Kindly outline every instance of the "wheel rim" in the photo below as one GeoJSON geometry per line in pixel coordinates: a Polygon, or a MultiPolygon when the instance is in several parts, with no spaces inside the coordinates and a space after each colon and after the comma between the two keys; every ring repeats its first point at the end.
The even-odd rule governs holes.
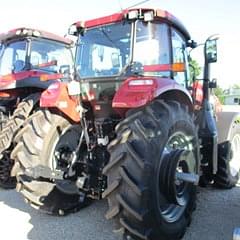
{"type": "MultiPolygon", "coordinates": [[[[80,139],[81,131],[78,125],[70,125],[60,133],[58,137],[53,145],[52,151],[50,155],[52,169],[56,170],[60,170],[64,172],[64,173],[68,172],[69,165],[72,159],[72,153],[76,150],[78,143],[80,139]]],[[[78,193],[78,189],[73,179],[65,179],[63,180],[55,180],[56,186],[59,190],[67,194],[74,194],[78,193]]]]}
{"type": "Polygon", "coordinates": [[[229,164],[230,164],[230,171],[232,176],[236,176],[239,172],[240,168],[240,158],[239,160],[240,152],[240,134],[235,134],[231,142],[231,149],[232,157],[229,164]]]}
{"type": "Polygon", "coordinates": [[[192,184],[182,181],[177,180],[175,176],[178,173],[196,173],[196,160],[194,154],[193,138],[188,136],[182,132],[175,132],[169,139],[162,155],[165,160],[166,165],[162,165],[162,170],[158,172],[163,176],[158,176],[164,180],[159,182],[159,204],[160,212],[165,221],[170,222],[174,222],[178,220],[182,215],[185,210],[190,198],[190,192],[192,188],[192,184]],[[170,179],[170,168],[173,175],[170,179]],[[165,186],[163,191],[163,185],[165,186]]]}

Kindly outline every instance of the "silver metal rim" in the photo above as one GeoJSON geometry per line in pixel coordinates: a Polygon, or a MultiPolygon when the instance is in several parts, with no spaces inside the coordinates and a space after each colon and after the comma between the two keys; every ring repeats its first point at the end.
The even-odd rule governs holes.
{"type": "Polygon", "coordinates": [[[230,167],[230,172],[232,176],[236,176],[239,172],[240,168],[240,134],[235,134],[231,142],[232,158],[229,163],[230,167]]]}

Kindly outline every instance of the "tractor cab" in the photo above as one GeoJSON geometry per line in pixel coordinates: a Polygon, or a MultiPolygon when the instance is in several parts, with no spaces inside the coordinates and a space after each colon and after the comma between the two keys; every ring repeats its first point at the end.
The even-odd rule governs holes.
{"type": "Polygon", "coordinates": [[[131,9],[105,17],[83,22],[77,22],[69,28],[69,34],[79,36],[77,44],[76,59],[76,68],[82,83],[82,88],[81,93],[89,96],[90,94],[92,99],[99,101],[103,99],[110,99],[113,107],[123,109],[142,106],[159,94],[164,87],[166,92],[174,89],[179,90],[179,95],[184,94],[188,96],[185,101],[190,103],[190,96],[186,89],[188,82],[189,76],[187,52],[186,49],[191,43],[189,34],[183,25],[172,15],[166,11],[149,9],[131,9]],[[131,92],[135,92],[135,98],[128,98],[131,92]]]}
{"type": "Polygon", "coordinates": [[[56,81],[56,79],[64,79],[64,73],[70,72],[73,65],[73,59],[71,49],[73,45],[72,41],[54,34],[40,30],[27,28],[17,28],[6,33],[0,34],[0,89],[1,111],[7,112],[7,115],[11,115],[17,104],[19,99],[22,99],[34,92],[40,92],[47,88],[53,81],[43,81],[46,80],[51,80],[56,81]]]}
{"type": "Polygon", "coordinates": [[[14,78],[19,79],[23,79],[27,72],[30,71],[33,75],[33,71],[41,73],[49,73],[47,74],[59,73],[62,67],[70,66],[73,61],[70,49],[72,44],[73,43],[69,40],[50,33],[38,30],[26,28],[20,28],[9,31],[5,34],[1,34],[0,37],[1,52],[0,55],[0,75],[1,77],[10,75],[14,78]]]}

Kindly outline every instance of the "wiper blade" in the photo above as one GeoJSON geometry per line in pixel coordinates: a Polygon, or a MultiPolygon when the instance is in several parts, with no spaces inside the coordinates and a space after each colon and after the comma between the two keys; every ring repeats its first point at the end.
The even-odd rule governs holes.
{"type": "Polygon", "coordinates": [[[113,46],[117,48],[116,44],[110,37],[107,32],[103,29],[101,29],[101,31],[107,39],[111,42],[113,46]]]}
{"type": "Polygon", "coordinates": [[[142,76],[144,75],[144,71],[143,66],[141,62],[131,62],[129,63],[123,67],[123,68],[119,74],[119,76],[122,76],[126,74],[127,75],[133,75],[142,76]]]}

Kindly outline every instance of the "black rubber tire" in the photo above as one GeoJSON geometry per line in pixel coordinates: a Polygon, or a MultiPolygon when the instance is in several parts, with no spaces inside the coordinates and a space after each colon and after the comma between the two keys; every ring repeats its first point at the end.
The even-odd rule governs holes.
{"type": "MultiPolygon", "coordinates": [[[[218,188],[226,189],[230,189],[234,187],[237,183],[239,179],[239,172],[233,175],[231,172],[230,167],[230,162],[233,156],[231,148],[231,142],[227,141],[218,145],[218,170],[215,176],[214,177],[214,186],[216,186],[218,188]]],[[[240,155],[239,157],[239,162],[240,160],[240,155]]]]}
{"type": "Polygon", "coordinates": [[[16,106],[16,98],[12,105],[8,102],[8,107],[6,105],[4,108],[4,112],[1,113],[2,120],[1,123],[0,140],[1,144],[0,151],[0,187],[7,189],[14,189],[16,186],[16,177],[11,175],[12,167],[13,169],[14,162],[11,158],[11,153],[14,147],[13,141],[14,137],[27,121],[31,118],[30,114],[34,111],[34,105],[38,102],[40,93],[35,93],[28,95],[25,99],[21,99],[21,100],[16,106]],[[7,108],[13,108],[11,110],[7,108]]]}
{"type": "MultiPolygon", "coordinates": [[[[12,149],[11,148],[3,152],[2,158],[0,158],[0,187],[4,189],[14,189],[16,186],[16,178],[11,176],[11,170],[14,163],[12,159],[10,157],[10,153],[12,149]]],[[[5,115],[2,111],[1,116],[2,116],[1,121],[0,130],[1,132],[4,128],[9,117],[6,113],[5,115]]]]}
{"type": "Polygon", "coordinates": [[[14,189],[16,186],[16,178],[11,176],[11,172],[14,162],[11,158],[10,160],[10,149],[9,151],[5,151],[2,158],[0,160],[0,187],[4,189],[14,189]]]}
{"type": "Polygon", "coordinates": [[[5,113],[5,111],[1,111],[0,109],[0,131],[2,131],[7,122],[9,118],[8,114],[5,113]]]}
{"type": "Polygon", "coordinates": [[[240,161],[240,132],[240,127],[239,114],[231,112],[222,112],[218,114],[218,124],[219,140],[220,142],[218,146],[218,169],[216,174],[214,177],[214,185],[218,188],[226,189],[230,189],[236,185],[239,179],[240,172],[240,165],[233,166],[233,161],[240,161]]]}
{"type": "Polygon", "coordinates": [[[193,117],[189,114],[188,110],[176,102],[172,101],[165,102],[162,100],[157,100],[142,109],[131,111],[126,118],[116,128],[117,137],[109,145],[108,149],[111,156],[110,161],[104,169],[104,173],[108,178],[108,187],[102,196],[108,199],[109,206],[109,210],[106,215],[107,220],[113,218],[116,220],[116,227],[124,229],[125,235],[128,235],[134,239],[165,240],[176,240],[181,238],[184,234],[191,220],[191,215],[196,206],[196,185],[188,184],[188,197],[187,204],[180,211],[179,217],[172,222],[163,217],[162,211],[159,207],[164,197],[159,185],[159,176],[163,176],[162,166],[171,163],[171,159],[166,162],[163,158],[163,152],[169,137],[176,132],[180,131],[190,137],[193,145],[195,173],[198,174],[199,164],[199,151],[197,134],[197,130],[194,124],[193,117]]]}
{"type": "MultiPolygon", "coordinates": [[[[53,169],[53,164],[51,156],[56,145],[61,136],[67,128],[71,126],[71,123],[61,116],[53,113],[47,110],[39,110],[32,115],[30,120],[26,125],[18,134],[15,139],[18,143],[12,152],[11,156],[16,162],[14,167],[17,169],[17,190],[23,194],[27,202],[32,206],[49,214],[58,215],[66,215],[67,213],[74,212],[87,205],[91,202],[86,198],[82,198],[77,192],[64,192],[58,185],[59,182],[67,184],[67,180],[47,180],[42,178],[34,179],[28,176],[24,175],[25,169],[40,165],[53,169]]],[[[78,141],[79,139],[74,140],[78,141]]]]}

